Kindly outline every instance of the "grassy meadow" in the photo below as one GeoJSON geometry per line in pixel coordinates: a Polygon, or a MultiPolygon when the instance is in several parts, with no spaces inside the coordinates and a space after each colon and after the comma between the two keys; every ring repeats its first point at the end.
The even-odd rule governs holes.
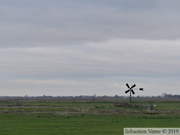
{"type": "Polygon", "coordinates": [[[36,99],[29,98],[25,99],[0,99],[0,135],[66,135],[123,135],[123,128],[126,127],[180,127],[180,104],[179,99],[167,100],[148,100],[136,101],[132,104],[128,103],[128,101],[120,99],[36,99]],[[156,108],[150,108],[155,104],[156,108]]]}

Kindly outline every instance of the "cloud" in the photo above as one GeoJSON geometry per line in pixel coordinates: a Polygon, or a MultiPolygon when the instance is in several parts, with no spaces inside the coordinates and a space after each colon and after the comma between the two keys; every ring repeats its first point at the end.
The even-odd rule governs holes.
{"type": "Polygon", "coordinates": [[[180,20],[179,13],[180,11],[177,7],[179,1],[168,2],[170,1],[146,1],[138,0],[131,2],[122,0],[120,1],[88,1],[90,0],[82,1],[52,1],[46,0],[42,2],[33,1],[29,2],[25,2],[20,0],[16,0],[16,2],[1,2],[0,11],[1,9],[0,33],[1,47],[14,46],[24,47],[35,46],[57,46],[65,44],[76,44],[88,42],[94,42],[114,39],[117,38],[142,39],[178,39],[179,37],[180,20]]]}
{"type": "Polygon", "coordinates": [[[109,77],[114,76],[179,76],[179,70],[178,70],[180,66],[178,62],[180,56],[178,50],[180,49],[179,46],[180,41],[163,40],[159,41],[153,40],[140,40],[118,39],[114,40],[94,43],[94,42],[73,46],[50,47],[18,48],[9,48],[1,49],[0,51],[3,55],[0,60],[2,68],[0,72],[7,76],[16,76],[47,77],[51,76],[52,77],[68,76],[70,77],[105,76],[109,77]]]}
{"type": "Polygon", "coordinates": [[[39,1],[33,0],[29,1],[17,0],[12,1],[7,0],[0,2],[0,14],[1,18],[0,23],[0,73],[1,75],[0,80],[4,85],[1,86],[10,90],[9,94],[14,90],[19,94],[24,94],[29,92],[23,90],[27,86],[32,86],[31,89],[34,89],[34,94],[52,93],[69,95],[76,93],[93,94],[101,94],[105,93],[109,94],[116,94],[123,84],[127,82],[136,83],[152,89],[151,84],[159,81],[163,83],[158,85],[161,93],[163,89],[170,88],[166,85],[168,81],[174,84],[174,89],[178,89],[178,85],[169,80],[175,80],[180,74],[179,70],[180,66],[179,62],[180,38],[179,40],[180,30],[180,19],[179,1],[159,0],[143,1],[145,0],[135,0],[130,2],[126,0],[105,0],[101,1],[85,0],[79,0],[75,1],[71,0],[47,0],[39,1]],[[15,89],[15,83],[7,80],[15,80],[18,85],[15,89]],[[65,84],[60,83],[58,81],[65,82],[68,80],[65,84]],[[46,85],[48,90],[43,90],[46,85]],[[166,78],[163,82],[161,78],[166,78]],[[114,92],[109,90],[114,88],[114,92]],[[63,92],[64,88],[68,92],[63,92]],[[87,81],[81,85],[81,82],[87,81]],[[61,89],[59,93],[58,92],[59,87],[61,89]],[[50,87],[54,84],[54,88],[50,87]]]}

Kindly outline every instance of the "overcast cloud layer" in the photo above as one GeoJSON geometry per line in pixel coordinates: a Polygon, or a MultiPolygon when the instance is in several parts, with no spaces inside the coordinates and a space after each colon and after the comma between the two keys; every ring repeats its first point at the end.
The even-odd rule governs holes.
{"type": "Polygon", "coordinates": [[[1,96],[7,95],[22,96],[27,95],[31,96],[48,95],[56,96],[71,95],[124,95],[126,88],[125,83],[137,84],[137,88],[144,87],[145,91],[137,91],[137,95],[160,95],[164,93],[179,94],[180,65],[179,61],[180,57],[180,37],[180,13],[180,0],[135,0],[131,1],[123,0],[33,0],[29,1],[19,0],[1,0],[0,4],[0,90],[1,96]]]}

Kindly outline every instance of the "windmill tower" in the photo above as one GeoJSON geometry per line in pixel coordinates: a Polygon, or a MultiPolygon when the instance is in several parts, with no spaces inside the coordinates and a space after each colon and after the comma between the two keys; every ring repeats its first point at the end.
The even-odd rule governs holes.
{"type": "MultiPolygon", "coordinates": [[[[130,95],[130,102],[132,102],[132,93],[134,96],[135,93],[133,89],[133,88],[137,86],[135,84],[130,87],[128,83],[126,85],[129,89],[125,91],[126,95],[129,91],[130,95]]],[[[143,88],[139,88],[139,90],[143,91],[143,88]]]]}

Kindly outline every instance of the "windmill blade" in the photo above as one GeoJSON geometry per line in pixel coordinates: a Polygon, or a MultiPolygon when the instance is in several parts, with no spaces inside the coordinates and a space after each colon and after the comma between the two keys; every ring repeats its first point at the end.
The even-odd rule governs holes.
{"type": "Polygon", "coordinates": [[[129,88],[130,88],[129,84],[127,82],[126,86],[129,88]]]}
{"type": "Polygon", "coordinates": [[[143,91],[143,88],[139,88],[139,90],[143,91]]]}
{"type": "Polygon", "coordinates": [[[130,89],[134,88],[136,85],[134,84],[130,89]]]}
{"type": "Polygon", "coordinates": [[[127,91],[124,92],[127,93],[131,90],[127,90],[127,91]]]}
{"type": "Polygon", "coordinates": [[[134,95],[136,93],[132,90],[131,90],[134,95]]]}

